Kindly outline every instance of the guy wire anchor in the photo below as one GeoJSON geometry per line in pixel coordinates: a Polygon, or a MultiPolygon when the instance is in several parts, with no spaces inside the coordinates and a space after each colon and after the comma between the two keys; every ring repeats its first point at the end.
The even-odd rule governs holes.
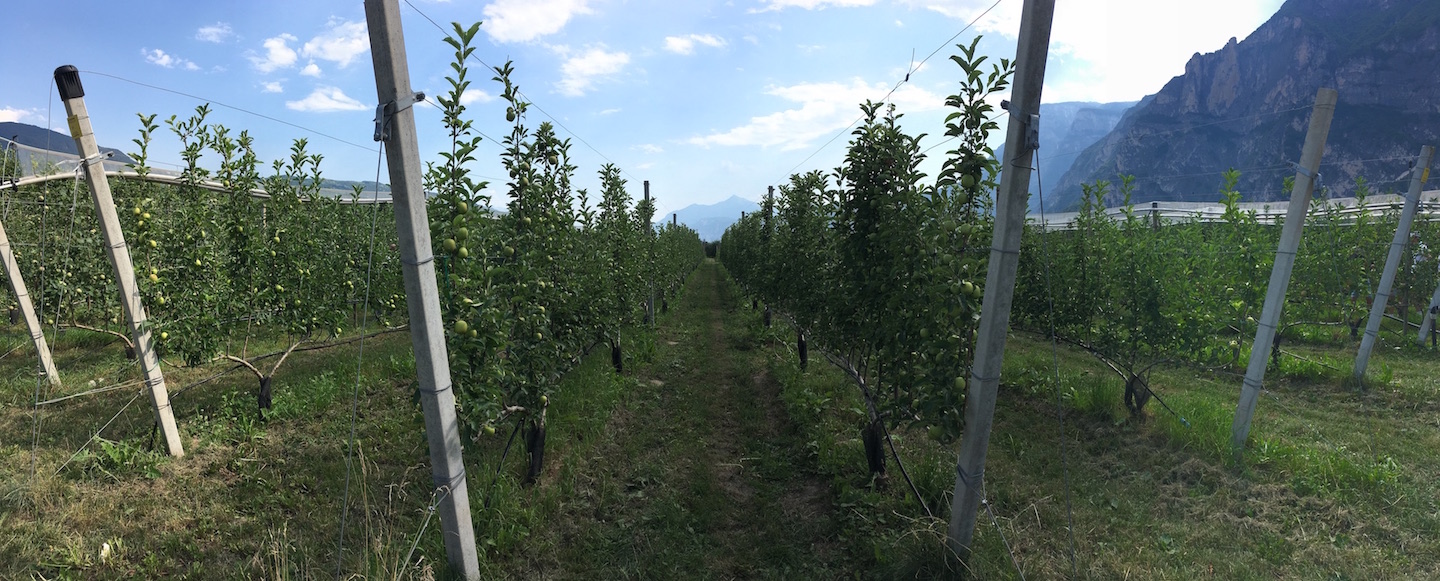
{"type": "Polygon", "coordinates": [[[375,119],[375,129],[373,140],[380,143],[390,137],[388,122],[390,117],[411,107],[415,104],[425,100],[425,93],[416,91],[411,99],[408,99],[397,107],[395,101],[384,103],[377,105],[375,119]]]}

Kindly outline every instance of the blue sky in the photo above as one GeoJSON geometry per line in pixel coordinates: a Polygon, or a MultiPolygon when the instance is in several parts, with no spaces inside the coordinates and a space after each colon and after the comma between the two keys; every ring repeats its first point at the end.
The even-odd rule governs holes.
{"type": "MultiPolygon", "coordinates": [[[[598,192],[596,172],[607,158],[623,168],[637,196],[641,180],[649,180],[662,212],[737,195],[756,199],[795,170],[831,169],[843,158],[845,136],[821,147],[857,117],[861,100],[880,98],[931,52],[941,48],[893,96],[911,133],[943,134],[943,101],[959,77],[947,39],[978,18],[956,43],[982,33],[981,51],[996,60],[1013,55],[1022,0],[1003,0],[983,17],[995,0],[411,0],[414,8],[401,3],[414,88],[435,95],[444,89],[451,50],[417,9],[440,23],[484,21],[476,55],[492,66],[513,60],[516,81],[529,99],[568,127],[560,136],[574,138],[579,187],[598,192]]],[[[63,109],[50,84],[53,68],[70,63],[81,69],[92,120],[101,143],[132,152],[140,112],[187,117],[201,101],[105,76],[110,75],[231,105],[333,136],[335,140],[217,105],[210,121],[253,134],[263,160],[282,158],[297,136],[326,157],[321,169],[332,179],[374,179],[377,159],[371,138],[375,92],[362,3],[357,0],[194,2],[139,0],[127,3],[54,0],[6,6],[11,33],[0,61],[0,119],[64,129],[63,109]]],[[[1058,0],[1044,101],[1137,101],[1180,73],[1191,54],[1217,50],[1232,36],[1243,39],[1276,10],[1281,0],[1058,0]]],[[[473,63],[470,111],[481,131],[497,138],[505,132],[504,107],[489,74],[473,63]]],[[[437,109],[419,107],[417,121],[425,158],[446,147],[437,109]]],[[[499,145],[482,145],[478,175],[501,177],[499,145]]],[[[150,154],[158,162],[178,163],[178,143],[164,134],[150,154]]],[[[941,147],[923,167],[934,173],[941,147]]],[[[531,127],[548,117],[532,109],[531,127]]]]}

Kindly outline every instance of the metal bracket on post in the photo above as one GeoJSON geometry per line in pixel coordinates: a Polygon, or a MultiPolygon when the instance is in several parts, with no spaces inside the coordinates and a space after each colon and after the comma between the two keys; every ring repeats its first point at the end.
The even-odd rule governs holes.
{"type": "Polygon", "coordinates": [[[417,103],[424,101],[426,97],[423,92],[416,92],[411,99],[406,99],[404,103],[399,105],[394,101],[379,104],[376,108],[376,112],[374,121],[375,125],[373,140],[377,142],[385,141],[390,136],[388,121],[392,116],[411,107],[417,103]]]}
{"type": "MultiPolygon", "coordinates": [[[[1009,112],[1011,117],[1017,119],[1021,122],[1023,129],[1016,159],[1018,160],[1020,155],[1027,155],[1038,150],[1040,146],[1039,139],[1039,132],[1040,116],[1036,114],[1030,114],[1018,108],[1012,110],[1012,105],[1010,101],[1004,99],[1001,103],[1001,108],[1009,112]]],[[[1034,167],[1029,167],[1032,171],[1034,171],[1034,167]]]]}

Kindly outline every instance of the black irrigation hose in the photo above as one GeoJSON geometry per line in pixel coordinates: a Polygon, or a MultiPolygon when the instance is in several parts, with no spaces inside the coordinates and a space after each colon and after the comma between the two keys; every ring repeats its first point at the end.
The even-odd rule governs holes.
{"type": "Polygon", "coordinates": [[[491,499],[495,486],[502,471],[504,462],[508,457],[508,453],[512,447],[515,438],[523,423],[524,418],[517,418],[514,429],[508,439],[501,458],[497,463],[495,472],[492,477],[492,481],[487,489],[483,505],[486,510],[490,507],[491,499]]]}

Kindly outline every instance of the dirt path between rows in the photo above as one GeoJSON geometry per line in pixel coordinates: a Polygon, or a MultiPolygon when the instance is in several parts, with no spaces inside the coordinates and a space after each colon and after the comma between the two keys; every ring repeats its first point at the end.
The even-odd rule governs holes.
{"type": "Polygon", "coordinates": [[[554,539],[555,560],[542,566],[544,578],[665,579],[825,579],[847,576],[837,531],[836,505],[828,482],[814,474],[812,457],[785,412],[778,384],[770,375],[749,323],[732,308],[735,300],[713,261],[699,268],[670,314],[661,319],[653,363],[638,370],[635,392],[611,417],[609,437],[584,464],[572,498],[562,510],[554,539]]]}

